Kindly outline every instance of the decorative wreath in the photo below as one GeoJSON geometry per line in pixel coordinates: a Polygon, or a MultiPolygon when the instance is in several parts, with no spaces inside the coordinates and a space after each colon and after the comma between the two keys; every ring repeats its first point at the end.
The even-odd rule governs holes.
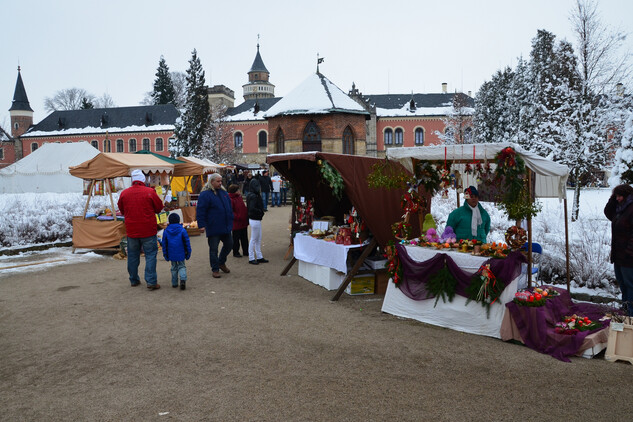
{"type": "Polygon", "coordinates": [[[412,189],[410,189],[404,193],[401,199],[401,206],[405,213],[415,213],[419,211],[422,204],[422,199],[416,191],[412,189]]]}
{"type": "Polygon", "coordinates": [[[520,227],[516,226],[512,226],[507,229],[505,235],[506,243],[513,249],[518,249],[522,247],[527,241],[527,234],[526,230],[520,227]]]}

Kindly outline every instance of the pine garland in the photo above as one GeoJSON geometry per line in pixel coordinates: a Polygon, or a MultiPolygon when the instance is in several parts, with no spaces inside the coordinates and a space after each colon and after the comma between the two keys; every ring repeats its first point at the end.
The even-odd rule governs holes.
{"type": "Polygon", "coordinates": [[[448,300],[450,303],[455,298],[457,281],[450,273],[446,265],[444,267],[432,276],[431,276],[426,284],[427,298],[435,296],[436,300],[435,299],[434,308],[441,297],[444,303],[448,300]]]}
{"type": "Polygon", "coordinates": [[[368,186],[371,188],[381,188],[394,189],[406,187],[407,182],[411,182],[411,178],[399,165],[386,159],[377,163],[372,166],[372,171],[367,178],[368,186]]]}
{"type": "Polygon", "coordinates": [[[528,197],[525,163],[521,156],[517,154],[513,148],[507,147],[502,150],[496,155],[497,167],[494,173],[494,183],[499,187],[500,197],[498,198],[499,207],[504,210],[510,220],[514,220],[518,221],[533,217],[541,211],[541,206],[538,202],[534,202],[528,197]]]}
{"type": "Polygon", "coordinates": [[[324,161],[319,160],[320,169],[322,177],[328,184],[332,189],[335,197],[340,200],[344,189],[344,182],[342,177],[339,172],[330,165],[327,161],[323,160],[324,161]]]}

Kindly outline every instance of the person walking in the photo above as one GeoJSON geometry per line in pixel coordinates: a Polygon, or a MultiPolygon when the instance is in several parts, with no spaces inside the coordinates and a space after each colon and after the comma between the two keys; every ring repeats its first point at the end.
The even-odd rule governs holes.
{"type": "Polygon", "coordinates": [[[237,258],[244,256],[248,256],[248,234],[247,229],[249,223],[247,209],[237,184],[233,184],[229,186],[228,190],[231,201],[234,216],[232,233],[233,241],[233,256],[237,258]],[[242,248],[242,254],[239,253],[240,243],[242,248]]]}
{"type": "Polygon", "coordinates": [[[261,191],[261,196],[263,201],[264,211],[267,211],[270,195],[272,188],[272,183],[269,174],[268,170],[264,170],[262,174],[259,178],[260,187],[261,191]]]}
{"type": "Polygon", "coordinates": [[[225,273],[230,273],[229,269],[226,265],[226,259],[233,246],[232,238],[233,214],[230,197],[226,191],[222,186],[222,176],[216,172],[209,175],[207,182],[199,196],[196,211],[196,217],[199,229],[206,234],[209,247],[209,258],[213,278],[220,278],[220,270],[225,273]],[[222,249],[218,252],[220,242],[222,242],[222,249]]]}
{"type": "Polygon", "coordinates": [[[282,175],[281,180],[282,180],[280,190],[280,200],[281,204],[285,206],[286,205],[288,189],[288,182],[282,175]]]}
{"type": "Polygon", "coordinates": [[[278,173],[275,172],[271,180],[272,190],[271,207],[275,206],[279,207],[281,206],[280,195],[282,180],[278,173]]]}
{"type": "Polygon", "coordinates": [[[611,221],[612,235],[610,262],[614,264],[614,269],[616,280],[621,290],[623,306],[629,316],[633,316],[633,187],[627,184],[622,184],[617,186],[613,189],[612,194],[604,209],[605,216],[611,221]]]}
{"type": "Polygon", "coordinates": [[[156,266],[158,247],[156,214],[161,212],[164,205],[154,189],[145,186],[146,177],[142,171],[137,169],[131,172],[132,186],[121,192],[117,205],[123,215],[127,236],[127,268],[130,282],[132,287],[140,285],[140,280],[138,272],[141,250],[145,253],[145,265],[144,278],[148,289],[155,290],[160,288],[157,279],[156,266]]]}
{"type": "Polygon", "coordinates": [[[249,264],[257,265],[260,263],[266,263],[270,261],[264,259],[261,250],[262,231],[261,222],[264,215],[264,206],[262,197],[260,191],[260,184],[258,180],[254,178],[251,182],[249,188],[249,192],[246,198],[249,223],[251,227],[251,238],[249,246],[249,264]]]}
{"type": "Polygon", "coordinates": [[[253,179],[253,176],[251,172],[249,171],[245,171],[245,178],[242,193],[245,195],[247,195],[249,190],[251,180],[253,179]]]}
{"type": "Polygon", "coordinates": [[[171,262],[172,287],[177,289],[180,277],[180,290],[186,290],[187,274],[185,260],[189,260],[192,252],[189,236],[186,230],[180,222],[180,216],[175,213],[170,213],[168,218],[169,224],[163,233],[162,246],[164,260],[171,262]]]}

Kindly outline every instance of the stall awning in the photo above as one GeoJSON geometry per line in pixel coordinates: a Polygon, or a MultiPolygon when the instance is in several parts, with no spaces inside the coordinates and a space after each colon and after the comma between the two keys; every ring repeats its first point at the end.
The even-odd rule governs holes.
{"type": "Polygon", "coordinates": [[[154,156],[150,154],[108,153],[100,153],[95,157],[76,166],[69,167],[70,174],[76,177],[87,179],[100,179],[130,176],[132,170],[139,169],[147,174],[164,172],[173,173],[174,169],[174,165],[154,156]]]}
{"type": "Polygon", "coordinates": [[[474,144],[442,145],[415,147],[391,148],[387,149],[387,159],[397,160],[409,171],[413,171],[413,163],[412,159],[426,161],[442,161],[446,160],[451,163],[470,163],[476,160],[482,162],[488,160],[494,168],[494,159],[497,153],[507,147],[512,147],[523,159],[530,170],[535,173],[535,197],[556,197],[560,199],[566,198],[566,185],[569,172],[567,166],[552,161],[526,150],[517,144],[511,143],[496,143],[494,144],[474,144]]]}
{"type": "Polygon", "coordinates": [[[205,159],[201,159],[194,157],[178,157],[178,160],[183,162],[175,165],[174,176],[189,176],[200,175],[215,172],[219,169],[224,167],[218,164],[216,164],[205,159]]]}

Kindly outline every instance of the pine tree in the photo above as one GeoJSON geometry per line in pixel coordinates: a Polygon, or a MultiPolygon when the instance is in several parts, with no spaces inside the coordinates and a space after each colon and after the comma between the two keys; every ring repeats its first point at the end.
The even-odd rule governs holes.
{"type": "Polygon", "coordinates": [[[491,81],[484,83],[477,94],[475,100],[475,109],[473,119],[473,123],[475,127],[476,142],[483,143],[496,143],[509,141],[507,134],[510,126],[512,125],[509,98],[511,91],[511,85],[514,77],[514,73],[510,67],[506,67],[503,72],[499,71],[492,77],[491,81]]]}
{"type": "Polygon", "coordinates": [[[189,62],[190,66],[187,71],[186,84],[186,102],[183,113],[175,125],[175,140],[170,146],[170,152],[176,156],[201,156],[207,136],[207,131],[210,120],[210,109],[208,99],[207,88],[205,85],[205,74],[198,57],[195,48],[192,53],[192,57],[189,62]]]}
{"type": "Polygon", "coordinates": [[[83,99],[82,97],[82,101],[80,109],[94,109],[94,105],[93,104],[88,98],[84,97],[83,99]]]}
{"type": "Polygon", "coordinates": [[[169,69],[163,56],[161,56],[156,74],[155,73],[156,78],[154,82],[153,89],[151,95],[154,105],[165,104],[176,104],[175,99],[175,92],[173,83],[170,74],[169,69]]]}

